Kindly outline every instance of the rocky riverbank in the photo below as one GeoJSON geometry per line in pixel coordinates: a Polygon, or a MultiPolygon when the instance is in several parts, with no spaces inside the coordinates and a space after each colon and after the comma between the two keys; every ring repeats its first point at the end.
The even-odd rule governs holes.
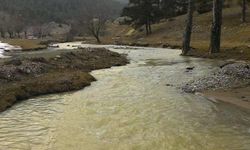
{"type": "Polygon", "coordinates": [[[17,102],[23,100],[39,95],[70,91],[74,90],[78,90],[87,86],[96,79],[88,73],[93,70],[100,69],[108,68],[114,66],[119,66],[127,64],[128,62],[125,56],[119,54],[102,48],[97,49],[82,49],[71,52],[62,53],[49,58],[42,57],[22,58],[14,58],[4,62],[0,66],[0,107],[0,111],[3,111],[17,102]]]}
{"type": "Polygon", "coordinates": [[[228,103],[230,103],[243,108],[250,109],[250,64],[246,63],[229,63],[221,66],[219,70],[216,72],[212,73],[209,75],[196,80],[191,81],[186,84],[182,86],[182,90],[188,93],[200,93],[204,96],[210,100],[215,101],[222,101],[228,103]]]}
{"type": "Polygon", "coordinates": [[[214,89],[222,89],[236,87],[240,87],[245,86],[250,84],[250,64],[244,63],[229,63],[231,64],[226,64],[221,66],[221,67],[218,71],[199,79],[195,80],[192,81],[186,84],[182,87],[183,91],[190,93],[200,92],[202,91],[214,89]]]}

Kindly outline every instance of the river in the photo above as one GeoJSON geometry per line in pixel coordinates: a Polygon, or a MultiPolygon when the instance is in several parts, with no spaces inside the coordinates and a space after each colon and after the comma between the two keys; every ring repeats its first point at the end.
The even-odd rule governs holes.
{"type": "Polygon", "coordinates": [[[111,47],[110,49],[121,53],[126,53],[131,61],[130,65],[115,68],[93,71],[92,75],[98,79],[91,86],[79,91],[70,93],[49,95],[36,98],[21,102],[10,109],[0,114],[0,150],[250,150],[250,112],[225,103],[214,103],[198,95],[186,94],[176,87],[185,82],[204,75],[216,69],[218,62],[212,60],[193,58],[186,58],[179,55],[180,51],[176,50],[151,48],[124,49],[111,47]],[[186,67],[195,66],[194,71],[186,72],[186,67]]]}

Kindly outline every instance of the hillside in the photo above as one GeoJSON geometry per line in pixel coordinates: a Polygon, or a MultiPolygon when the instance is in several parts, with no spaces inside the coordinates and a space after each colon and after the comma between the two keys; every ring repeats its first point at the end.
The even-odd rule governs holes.
{"type": "Polygon", "coordinates": [[[98,16],[99,17],[104,17],[110,19],[114,18],[120,15],[121,10],[125,4],[115,0],[0,0],[1,5],[0,6],[0,20],[1,18],[0,27],[0,31],[3,38],[4,33],[8,32],[8,35],[13,36],[22,32],[28,28],[26,27],[35,26],[39,26],[35,28],[38,28],[42,25],[50,22],[54,22],[58,23],[71,25],[77,32],[83,31],[82,27],[90,18],[98,16]]]}
{"type": "MultiPolygon", "coordinates": [[[[250,12],[248,12],[247,17],[248,23],[242,24],[240,20],[241,11],[240,7],[235,7],[231,8],[227,8],[223,10],[223,20],[222,43],[222,53],[215,55],[208,55],[209,44],[210,36],[210,29],[212,17],[212,12],[201,14],[195,13],[194,20],[194,26],[192,40],[192,46],[195,50],[191,51],[191,55],[206,57],[216,57],[242,59],[246,59],[250,60],[250,12]]],[[[182,39],[184,28],[186,15],[178,16],[178,17],[166,20],[161,20],[161,22],[152,26],[153,31],[152,35],[146,36],[143,28],[135,30],[131,27],[126,25],[110,24],[108,25],[107,34],[103,39],[105,43],[112,43],[147,46],[166,47],[170,46],[176,48],[181,47],[182,43],[182,39]]]]}
{"type": "Polygon", "coordinates": [[[114,0],[119,2],[125,4],[126,4],[130,1],[128,0],[114,0]]]}
{"type": "Polygon", "coordinates": [[[68,21],[72,19],[81,19],[79,17],[93,15],[93,16],[102,14],[109,17],[113,17],[118,15],[123,6],[120,2],[113,0],[57,0],[21,0],[23,1],[17,0],[0,0],[1,5],[0,6],[0,10],[14,16],[17,14],[24,20],[29,21],[36,22],[44,22],[51,21],[64,22],[68,21]]]}

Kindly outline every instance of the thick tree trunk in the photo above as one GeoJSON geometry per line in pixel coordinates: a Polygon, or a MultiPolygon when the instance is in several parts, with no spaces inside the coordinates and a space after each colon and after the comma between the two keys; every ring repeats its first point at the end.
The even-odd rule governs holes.
{"type": "Polygon", "coordinates": [[[96,38],[98,43],[99,43],[100,45],[101,41],[99,37],[98,35],[96,38]]]}
{"type": "Polygon", "coordinates": [[[99,38],[99,33],[95,33],[94,36],[99,44],[101,43],[100,36],[99,38]]]}
{"type": "Polygon", "coordinates": [[[245,23],[246,21],[246,8],[247,0],[242,0],[242,22],[245,23]]]}
{"type": "Polygon", "coordinates": [[[187,54],[190,50],[191,35],[192,33],[193,20],[194,4],[193,0],[189,0],[188,12],[187,17],[186,23],[186,27],[183,38],[183,44],[182,55],[187,55],[187,54]]]}
{"type": "Polygon", "coordinates": [[[222,14],[223,0],[213,0],[213,20],[211,32],[211,38],[210,49],[210,53],[218,53],[220,52],[221,38],[221,32],[222,18],[222,14]]]}

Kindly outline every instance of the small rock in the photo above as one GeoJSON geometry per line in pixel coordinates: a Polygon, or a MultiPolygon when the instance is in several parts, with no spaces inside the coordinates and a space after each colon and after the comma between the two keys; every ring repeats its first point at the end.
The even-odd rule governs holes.
{"type": "Polygon", "coordinates": [[[187,67],[186,70],[190,70],[188,71],[194,70],[195,67],[187,67]]]}

